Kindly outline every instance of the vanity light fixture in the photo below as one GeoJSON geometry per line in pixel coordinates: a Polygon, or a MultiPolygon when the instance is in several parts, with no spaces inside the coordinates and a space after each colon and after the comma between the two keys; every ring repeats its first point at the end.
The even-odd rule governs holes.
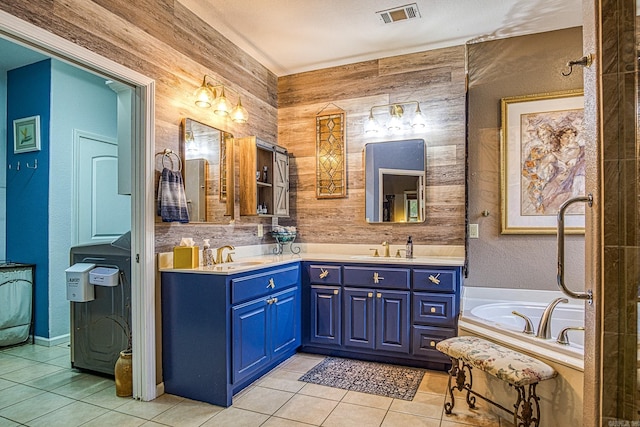
{"type": "Polygon", "coordinates": [[[194,95],[196,99],[195,104],[200,107],[206,108],[213,107],[215,114],[225,117],[230,117],[233,122],[240,123],[246,123],[248,120],[248,113],[245,107],[242,105],[240,95],[237,93],[238,101],[234,107],[226,96],[225,90],[232,91],[231,89],[218,82],[206,73],[203,78],[202,85],[195,91],[194,95]],[[215,83],[207,82],[207,77],[215,83]],[[218,96],[218,90],[220,91],[218,96]]]}
{"type": "Polygon", "coordinates": [[[376,118],[376,114],[383,114],[378,111],[384,108],[388,115],[388,118],[384,127],[391,133],[396,133],[406,129],[402,120],[406,109],[402,106],[415,105],[413,116],[409,122],[412,129],[417,130],[426,128],[426,121],[421,109],[418,101],[408,101],[389,104],[373,106],[370,110],[369,118],[365,124],[364,131],[366,135],[374,135],[381,132],[382,128],[376,118]]]}

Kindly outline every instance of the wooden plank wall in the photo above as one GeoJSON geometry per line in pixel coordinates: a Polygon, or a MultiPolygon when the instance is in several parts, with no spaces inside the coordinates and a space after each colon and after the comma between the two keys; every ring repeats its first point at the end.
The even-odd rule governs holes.
{"type": "MultiPolygon", "coordinates": [[[[129,0],[2,0],[0,9],[73,42],[149,77],[156,81],[155,144],[157,154],[168,148],[179,152],[180,121],[187,117],[232,133],[237,137],[256,135],[266,140],[275,142],[277,137],[277,79],[275,75],[204,22],[177,1],[171,0],[141,0],[133,2],[129,0]],[[212,111],[194,106],[193,92],[201,83],[205,72],[242,95],[242,102],[250,113],[249,124],[239,125],[214,115],[212,111]]],[[[157,217],[156,230],[156,252],[170,250],[184,236],[193,236],[199,243],[204,238],[211,238],[213,246],[230,243],[238,245],[260,243],[256,236],[255,218],[239,218],[224,225],[163,223],[157,217]]],[[[157,177],[162,167],[160,155],[156,159],[157,177]]],[[[234,100],[234,96],[227,91],[227,96],[234,100]]]]}
{"type": "Polygon", "coordinates": [[[465,175],[465,46],[454,47],[364,62],[282,77],[278,81],[278,142],[290,151],[291,218],[279,220],[280,224],[298,226],[300,241],[318,243],[368,243],[376,245],[385,240],[395,244],[403,244],[410,234],[416,244],[445,245],[464,245],[465,175]],[[427,221],[423,224],[369,224],[365,222],[363,148],[366,143],[389,139],[401,139],[406,138],[424,138],[427,143],[427,221]],[[315,115],[329,104],[334,104],[346,111],[347,185],[347,197],[339,199],[316,199],[315,186],[315,115]],[[363,128],[371,106],[411,100],[418,101],[427,120],[427,129],[419,133],[413,133],[400,137],[373,138],[364,135],[363,128]]]}
{"type": "MultiPolygon", "coordinates": [[[[134,2],[126,0],[4,0],[0,5],[1,9],[156,80],[156,153],[168,148],[179,151],[179,125],[182,118],[188,117],[232,133],[237,137],[254,135],[287,147],[291,153],[291,218],[279,220],[281,224],[293,224],[299,226],[301,242],[379,243],[383,240],[401,244],[410,233],[417,244],[464,244],[464,147],[465,141],[464,46],[365,62],[279,78],[272,73],[175,0],[142,0],[134,2]],[[365,141],[361,129],[371,106],[410,99],[419,100],[429,126],[422,136],[428,143],[428,163],[427,222],[423,225],[369,225],[364,222],[364,205],[362,151],[365,141]],[[347,111],[348,197],[344,199],[315,200],[315,114],[331,101],[347,111]],[[205,72],[242,94],[243,103],[252,117],[247,125],[233,124],[193,105],[192,93],[199,85],[205,72]]],[[[269,218],[241,217],[237,214],[226,224],[176,224],[156,223],[156,252],[168,251],[184,236],[212,239],[212,245],[226,244],[243,245],[273,242],[269,237],[258,238],[256,224],[271,225],[269,218]]],[[[238,185],[236,180],[235,208],[238,213],[238,185]]],[[[162,164],[158,156],[156,162],[158,173],[162,164]]]]}

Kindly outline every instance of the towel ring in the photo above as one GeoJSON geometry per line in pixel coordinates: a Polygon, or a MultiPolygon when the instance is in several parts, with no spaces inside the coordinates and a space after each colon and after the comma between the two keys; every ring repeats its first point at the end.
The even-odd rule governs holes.
{"type": "Polygon", "coordinates": [[[165,160],[168,159],[171,163],[171,167],[170,169],[175,171],[173,168],[173,160],[171,157],[171,155],[175,156],[176,159],[178,164],[178,172],[182,172],[182,161],[179,155],[177,154],[172,150],[168,148],[166,148],[162,154],[162,164],[163,168],[166,168],[165,160]]]}

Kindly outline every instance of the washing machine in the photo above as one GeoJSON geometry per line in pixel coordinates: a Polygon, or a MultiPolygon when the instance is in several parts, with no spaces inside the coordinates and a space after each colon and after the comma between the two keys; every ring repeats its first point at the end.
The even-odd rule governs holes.
{"type": "Polygon", "coordinates": [[[112,375],[114,374],[114,366],[121,351],[130,347],[131,315],[131,263],[130,232],[110,243],[89,244],[72,247],[70,251],[70,266],[80,263],[94,264],[96,268],[103,267],[112,271],[118,268],[117,279],[114,286],[105,286],[93,285],[94,299],[84,302],[70,302],[71,326],[70,342],[71,346],[71,365],[75,368],[112,375]]]}

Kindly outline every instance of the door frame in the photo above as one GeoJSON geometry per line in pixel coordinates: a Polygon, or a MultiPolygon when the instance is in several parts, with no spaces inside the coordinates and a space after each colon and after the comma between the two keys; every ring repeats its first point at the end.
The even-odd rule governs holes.
{"type": "Polygon", "coordinates": [[[133,349],[133,398],[145,400],[154,400],[160,392],[156,383],[155,285],[154,220],[154,163],[154,148],[155,81],[150,78],[8,13],[0,10],[0,35],[16,43],[90,72],[95,73],[132,86],[134,103],[132,110],[133,119],[131,176],[132,182],[132,232],[131,236],[132,264],[132,327],[133,349]]]}

